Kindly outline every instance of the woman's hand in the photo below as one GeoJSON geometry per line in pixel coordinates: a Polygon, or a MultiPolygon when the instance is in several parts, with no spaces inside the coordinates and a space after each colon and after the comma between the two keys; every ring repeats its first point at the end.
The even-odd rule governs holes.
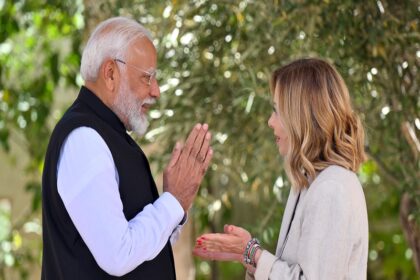
{"type": "Polygon", "coordinates": [[[193,250],[193,254],[196,256],[200,257],[207,260],[230,261],[235,261],[242,262],[243,258],[244,257],[240,254],[231,253],[219,252],[211,252],[203,248],[198,247],[196,246],[193,250]]]}
{"type": "Polygon", "coordinates": [[[200,248],[207,251],[212,252],[219,252],[237,254],[243,255],[247,244],[251,237],[250,233],[244,229],[233,225],[224,225],[224,233],[216,233],[204,234],[196,240],[196,248],[200,248]]]}
{"type": "Polygon", "coordinates": [[[198,238],[197,238],[195,247],[193,250],[194,255],[208,260],[229,261],[236,261],[240,262],[253,274],[255,270],[255,267],[244,263],[244,259],[243,255],[245,251],[247,244],[252,238],[250,233],[243,228],[232,225],[224,225],[224,233],[218,233],[204,234],[198,238]]]}
{"type": "Polygon", "coordinates": [[[220,252],[211,252],[203,249],[196,246],[193,250],[193,254],[198,257],[200,257],[204,259],[214,261],[212,260],[223,261],[236,261],[242,263],[248,271],[252,274],[255,272],[255,267],[252,266],[244,263],[243,260],[243,255],[241,254],[230,253],[220,252]]]}

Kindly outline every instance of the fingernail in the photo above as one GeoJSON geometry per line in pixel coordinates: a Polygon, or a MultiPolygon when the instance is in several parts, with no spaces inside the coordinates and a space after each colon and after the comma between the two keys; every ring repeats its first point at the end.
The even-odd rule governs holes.
{"type": "Polygon", "coordinates": [[[205,237],[201,237],[202,240],[206,240],[206,238],[205,237]]]}
{"type": "Polygon", "coordinates": [[[176,142],[175,148],[178,149],[180,148],[180,143],[178,142],[176,142]]]}
{"type": "Polygon", "coordinates": [[[201,124],[197,124],[195,127],[196,130],[199,130],[201,128],[201,124]]]}
{"type": "Polygon", "coordinates": [[[203,126],[203,129],[206,130],[208,129],[208,124],[205,123],[203,126]]]}

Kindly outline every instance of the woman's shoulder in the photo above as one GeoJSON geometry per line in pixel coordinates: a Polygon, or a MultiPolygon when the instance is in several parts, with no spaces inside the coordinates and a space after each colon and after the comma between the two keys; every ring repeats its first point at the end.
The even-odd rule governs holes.
{"type": "Polygon", "coordinates": [[[339,194],[345,196],[353,194],[358,194],[362,191],[362,187],[357,176],[353,171],[349,170],[337,165],[332,165],[322,170],[318,175],[309,187],[308,192],[316,193],[324,196],[328,196],[328,194],[336,196],[339,194]]]}
{"type": "Polygon", "coordinates": [[[336,165],[331,165],[320,172],[313,182],[314,183],[319,183],[325,181],[330,181],[338,183],[355,183],[360,184],[360,183],[356,174],[356,173],[343,167],[336,165]]]}

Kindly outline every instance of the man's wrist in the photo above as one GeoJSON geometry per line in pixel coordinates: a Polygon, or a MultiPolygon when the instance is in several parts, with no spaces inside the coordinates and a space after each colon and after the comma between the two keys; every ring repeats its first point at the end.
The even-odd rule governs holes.
{"type": "Polygon", "coordinates": [[[184,215],[180,223],[179,222],[179,226],[182,226],[187,222],[188,218],[188,212],[186,211],[184,211],[184,215]]]}

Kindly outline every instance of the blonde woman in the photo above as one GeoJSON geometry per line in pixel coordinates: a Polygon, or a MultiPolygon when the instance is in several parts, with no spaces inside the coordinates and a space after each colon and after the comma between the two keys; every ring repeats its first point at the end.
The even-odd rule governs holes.
{"type": "Polygon", "coordinates": [[[254,237],[245,229],[231,225],[226,225],[223,233],[204,234],[197,239],[194,254],[207,259],[242,262],[247,268],[247,279],[309,279],[313,280],[340,279],[366,279],[368,246],[368,223],[365,199],[362,187],[355,173],[365,158],[364,147],[364,132],[359,118],[352,109],[348,90],[340,74],[329,64],[323,60],[311,58],[297,60],[273,72],[270,86],[273,99],[273,112],[267,123],[273,131],[280,155],[284,157],[285,168],[292,185],[281,225],[276,254],[266,251],[254,237]]]}

